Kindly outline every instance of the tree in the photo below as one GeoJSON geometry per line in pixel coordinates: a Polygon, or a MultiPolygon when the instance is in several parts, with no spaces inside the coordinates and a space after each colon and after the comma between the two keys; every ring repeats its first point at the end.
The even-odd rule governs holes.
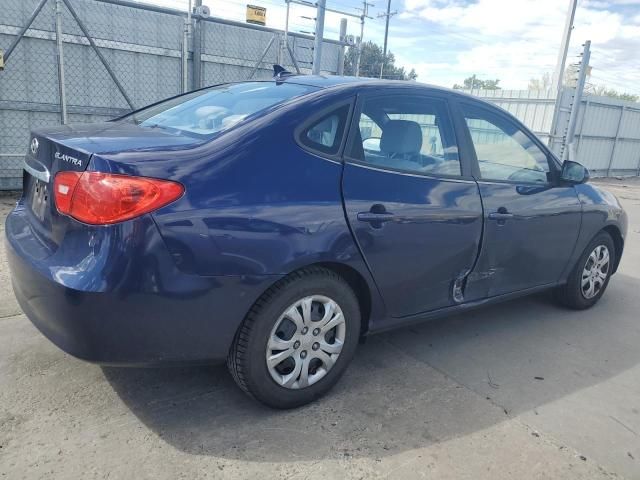
{"type": "Polygon", "coordinates": [[[478,79],[475,74],[463,80],[463,85],[454,84],[453,89],[465,89],[469,90],[474,89],[497,90],[502,88],[498,85],[500,81],[499,79],[485,80],[478,79]]]}
{"type": "Polygon", "coordinates": [[[551,76],[547,71],[539,78],[531,78],[529,81],[528,90],[550,90],[552,82],[551,76]]]}
{"type": "MultiPolygon", "coordinates": [[[[366,77],[379,78],[383,57],[385,60],[382,78],[386,79],[405,80],[416,80],[417,75],[414,69],[409,72],[406,71],[404,67],[396,67],[394,54],[388,51],[385,59],[381,47],[370,41],[362,44],[362,53],[359,72],[360,76],[366,77]]],[[[351,46],[348,50],[345,56],[345,66],[344,71],[346,75],[354,76],[356,68],[358,51],[358,46],[351,46]]]]}
{"type": "Polygon", "coordinates": [[[594,85],[589,88],[589,92],[594,95],[599,96],[603,96],[629,101],[636,102],[640,101],[640,95],[625,93],[627,92],[619,92],[615,89],[609,88],[603,85],[594,85]]]}
{"type": "MultiPolygon", "coordinates": [[[[609,97],[627,101],[637,102],[640,101],[640,95],[621,92],[603,85],[586,85],[585,90],[592,95],[609,97]]],[[[577,79],[579,75],[579,67],[576,65],[570,65],[565,72],[565,85],[574,89],[577,85],[577,79]]],[[[590,68],[587,71],[587,77],[590,78],[590,68]]]]}

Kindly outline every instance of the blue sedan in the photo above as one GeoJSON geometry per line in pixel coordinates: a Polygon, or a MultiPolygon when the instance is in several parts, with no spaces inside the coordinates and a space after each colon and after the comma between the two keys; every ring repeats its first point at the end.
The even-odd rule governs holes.
{"type": "Polygon", "coordinates": [[[47,128],[33,132],[24,167],[23,195],[6,221],[7,250],[15,294],[24,312],[41,332],[64,351],[94,363],[120,365],[226,362],[239,387],[258,400],[277,409],[295,407],[317,399],[336,383],[354,355],[358,341],[366,335],[547,289],[565,306],[583,310],[596,304],[619,265],[627,229],[627,217],[614,195],[588,183],[588,170],[573,161],[561,163],[520,121],[493,105],[454,91],[408,82],[375,81],[341,77],[297,76],[279,70],[273,80],[223,84],[171,98],[109,122],[47,128]]]}

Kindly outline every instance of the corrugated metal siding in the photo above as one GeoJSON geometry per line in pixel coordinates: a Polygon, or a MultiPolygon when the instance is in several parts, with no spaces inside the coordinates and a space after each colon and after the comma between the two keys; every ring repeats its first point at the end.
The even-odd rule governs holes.
{"type": "Polygon", "coordinates": [[[491,102],[509,112],[521,121],[539,137],[546,142],[548,141],[554,114],[555,100],[555,93],[551,91],[509,90],[464,90],[465,92],[482,98],[491,102]]]}
{"type": "MultiPolygon", "coordinates": [[[[638,175],[640,171],[640,104],[606,97],[584,96],[580,108],[576,130],[576,159],[589,168],[594,176],[613,175],[638,175]]],[[[555,91],[477,90],[467,92],[489,101],[513,114],[532,130],[545,142],[550,143],[555,104],[555,91]]],[[[564,90],[558,120],[558,130],[553,137],[562,141],[569,119],[571,96],[571,91],[564,90]]],[[[554,142],[553,148],[555,152],[559,144],[554,142]]]]}

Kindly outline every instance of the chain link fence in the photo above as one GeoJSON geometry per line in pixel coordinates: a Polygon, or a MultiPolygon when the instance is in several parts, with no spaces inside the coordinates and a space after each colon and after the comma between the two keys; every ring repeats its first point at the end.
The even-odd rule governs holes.
{"type": "MultiPolygon", "coordinates": [[[[267,79],[272,77],[272,64],[279,63],[292,71],[311,73],[313,37],[289,33],[285,44],[283,31],[213,18],[193,17],[189,37],[186,33],[187,12],[120,0],[2,0],[0,23],[0,47],[6,54],[5,69],[0,71],[0,189],[20,189],[22,184],[22,163],[32,129],[64,123],[80,123],[102,121],[122,115],[131,110],[200,86],[250,79],[267,79]]],[[[324,40],[321,69],[322,73],[335,74],[344,45],[338,41],[324,40]]]]}

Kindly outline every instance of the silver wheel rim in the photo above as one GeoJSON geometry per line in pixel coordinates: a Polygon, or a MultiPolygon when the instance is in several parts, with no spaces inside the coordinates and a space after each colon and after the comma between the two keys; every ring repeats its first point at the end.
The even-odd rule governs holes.
{"type": "Polygon", "coordinates": [[[343,348],[346,334],[346,326],[343,312],[335,301],[325,296],[315,295],[300,299],[289,306],[276,322],[268,339],[266,351],[266,362],[270,375],[278,385],[291,389],[305,388],[321,380],[335,364],[343,348]]]}
{"type": "Polygon", "coordinates": [[[606,281],[610,266],[610,255],[607,246],[603,245],[597,245],[588,257],[583,270],[581,280],[581,291],[584,298],[591,299],[600,293],[603,288],[606,281]]]}

